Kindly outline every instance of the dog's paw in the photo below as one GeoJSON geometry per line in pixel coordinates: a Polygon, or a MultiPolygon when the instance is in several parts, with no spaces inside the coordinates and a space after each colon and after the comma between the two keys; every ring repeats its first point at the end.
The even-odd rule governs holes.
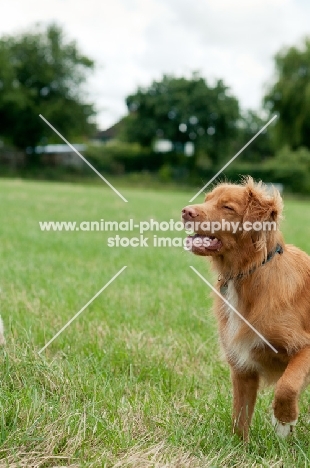
{"type": "Polygon", "coordinates": [[[272,413],[272,423],[275,429],[276,434],[280,437],[282,438],[286,438],[289,434],[293,432],[293,428],[297,423],[297,419],[293,421],[286,423],[284,423],[280,422],[272,413]]]}

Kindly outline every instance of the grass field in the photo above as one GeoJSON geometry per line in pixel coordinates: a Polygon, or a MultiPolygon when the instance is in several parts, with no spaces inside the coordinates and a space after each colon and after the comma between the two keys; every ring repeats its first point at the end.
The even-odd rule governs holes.
{"type": "MultiPolygon", "coordinates": [[[[245,448],[232,434],[230,422],[231,392],[228,367],[220,358],[215,321],[212,314],[209,288],[189,269],[191,264],[208,278],[213,278],[204,259],[195,257],[181,248],[108,248],[106,239],[113,234],[101,232],[40,232],[38,221],[48,220],[82,221],[99,219],[122,221],[133,217],[134,221],[179,219],[180,211],[194,193],[148,191],[125,189],[123,194],[130,202],[125,203],[103,184],[95,187],[78,185],[1,180],[0,185],[1,214],[0,227],[1,272],[0,277],[0,311],[5,324],[7,344],[1,352],[0,467],[148,467],[306,467],[310,466],[309,421],[310,392],[305,392],[301,400],[301,417],[295,434],[290,440],[282,441],[275,436],[270,423],[271,391],[265,391],[259,398],[252,427],[250,444],[245,448]],[[125,265],[127,269],[39,356],[38,350],[125,265]]],[[[310,252],[310,202],[286,200],[286,219],[283,224],[286,240],[310,252]]]]}

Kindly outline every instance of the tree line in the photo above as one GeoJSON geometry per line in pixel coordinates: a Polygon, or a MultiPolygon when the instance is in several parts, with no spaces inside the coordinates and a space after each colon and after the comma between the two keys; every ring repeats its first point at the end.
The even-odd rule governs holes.
{"type": "MultiPolygon", "coordinates": [[[[150,171],[158,174],[163,180],[200,180],[212,173],[237,152],[276,113],[278,120],[252,143],[225,174],[230,178],[237,178],[239,174],[250,173],[265,180],[282,182],[294,191],[310,192],[310,40],[305,38],[299,45],[281,49],[275,57],[275,72],[262,102],[262,109],[245,111],[222,79],[211,84],[197,72],[188,77],[166,75],[146,87],[141,87],[126,98],[128,113],[116,126],[113,140],[101,145],[89,143],[86,154],[100,170],[115,174],[142,171],[150,171]],[[170,141],[170,147],[165,153],[155,149],[158,141],[170,141]],[[186,154],[185,147],[190,143],[191,152],[186,154]]],[[[93,60],[82,53],[75,41],[68,40],[63,30],[56,23],[45,27],[38,25],[30,31],[17,35],[3,36],[0,40],[0,137],[3,143],[27,152],[27,165],[41,165],[40,157],[35,151],[35,146],[59,142],[57,138],[37,115],[42,114],[68,139],[90,142],[99,135],[95,124],[96,106],[90,101],[85,89],[88,76],[93,72],[95,65],[93,60]]]]}

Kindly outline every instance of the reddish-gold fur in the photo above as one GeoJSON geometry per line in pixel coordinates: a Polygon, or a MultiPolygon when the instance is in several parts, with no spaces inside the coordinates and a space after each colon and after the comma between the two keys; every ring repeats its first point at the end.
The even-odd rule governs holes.
{"type": "MultiPolygon", "coordinates": [[[[221,298],[215,296],[215,311],[219,326],[220,340],[230,366],[233,386],[233,429],[246,440],[255,404],[256,396],[260,382],[275,384],[275,395],[273,405],[274,415],[278,423],[291,423],[298,419],[298,398],[302,390],[310,382],[310,256],[292,245],[286,245],[278,228],[282,210],[282,200],[277,190],[269,195],[262,183],[256,184],[248,177],[241,185],[223,183],[214,188],[206,197],[204,203],[186,207],[183,211],[183,220],[196,222],[225,220],[237,222],[275,221],[278,229],[271,231],[238,231],[234,234],[228,231],[219,231],[213,234],[222,242],[222,246],[219,251],[208,250],[203,254],[210,257],[215,271],[219,274],[218,291],[223,284],[230,284],[227,301],[234,301],[234,307],[278,350],[277,354],[271,349],[242,321],[223,302],[221,298]],[[278,243],[283,247],[283,254],[275,254],[271,260],[264,264],[268,252],[273,252],[278,243]],[[233,211],[224,207],[229,206],[233,211]]],[[[213,233],[198,229],[197,234],[209,235],[213,233]]]]}

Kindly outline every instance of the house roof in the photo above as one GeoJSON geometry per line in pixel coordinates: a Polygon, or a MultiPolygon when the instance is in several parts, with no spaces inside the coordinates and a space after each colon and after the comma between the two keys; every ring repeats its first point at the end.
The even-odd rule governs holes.
{"type": "Polygon", "coordinates": [[[117,138],[118,135],[123,125],[123,119],[121,119],[121,120],[110,127],[104,130],[98,132],[96,136],[96,139],[102,140],[104,141],[113,139],[117,138]]]}

